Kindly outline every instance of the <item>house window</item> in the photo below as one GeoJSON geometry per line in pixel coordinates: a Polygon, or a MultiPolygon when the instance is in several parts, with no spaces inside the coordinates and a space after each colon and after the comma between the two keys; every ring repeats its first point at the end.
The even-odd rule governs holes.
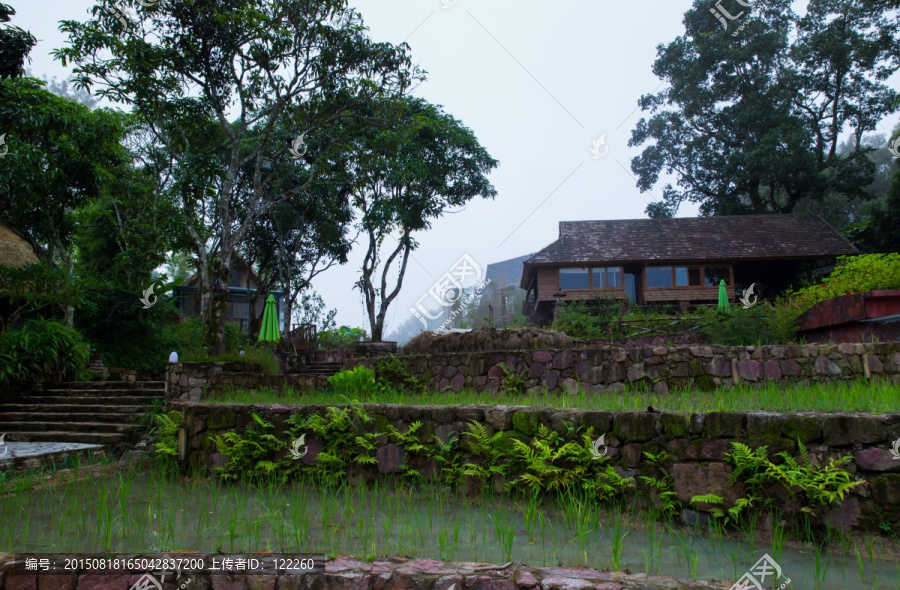
{"type": "Polygon", "coordinates": [[[588,268],[562,268],[559,270],[560,284],[560,288],[563,290],[571,289],[575,290],[580,289],[590,289],[588,268]]]}
{"type": "Polygon", "coordinates": [[[646,267],[647,288],[664,288],[673,286],[673,270],[671,266],[665,266],[663,267],[646,267]]]}
{"type": "Polygon", "coordinates": [[[622,284],[621,281],[621,267],[606,267],[602,268],[592,268],[592,289],[613,288],[620,288],[622,284]]]}
{"type": "Polygon", "coordinates": [[[730,276],[729,267],[725,266],[707,266],[705,269],[705,285],[712,287],[719,287],[720,280],[724,279],[726,285],[730,285],[730,276]]]}
{"type": "Polygon", "coordinates": [[[235,268],[231,270],[229,282],[229,287],[240,287],[241,283],[241,274],[240,269],[235,268]]]}
{"type": "Polygon", "coordinates": [[[675,267],[675,285],[680,287],[691,286],[701,286],[701,271],[700,267],[675,267]]]}

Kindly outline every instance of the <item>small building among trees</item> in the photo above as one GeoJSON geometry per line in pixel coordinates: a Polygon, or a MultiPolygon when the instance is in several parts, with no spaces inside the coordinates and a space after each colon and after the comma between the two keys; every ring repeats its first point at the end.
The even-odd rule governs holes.
{"type": "Polygon", "coordinates": [[[559,239],[525,261],[520,286],[527,292],[522,313],[539,322],[552,320],[556,305],[570,300],[603,297],[630,300],[641,306],[672,303],[682,306],[716,303],[721,279],[726,281],[729,299],[733,301],[753,284],[755,293],[759,298],[774,297],[794,282],[831,271],[838,256],[859,254],[858,250],[818,215],[784,214],[626,220],[566,221],[559,223],[559,239]]]}
{"type": "MultiPolygon", "coordinates": [[[[241,331],[252,333],[260,321],[269,292],[259,290],[260,278],[250,265],[239,255],[235,253],[232,258],[228,295],[228,306],[225,320],[237,323],[241,331]]],[[[201,293],[199,276],[195,274],[182,285],[174,289],[182,319],[199,315],[201,308],[201,293]]],[[[274,290],[270,292],[276,299],[280,329],[283,330],[283,291],[274,290]]]]}

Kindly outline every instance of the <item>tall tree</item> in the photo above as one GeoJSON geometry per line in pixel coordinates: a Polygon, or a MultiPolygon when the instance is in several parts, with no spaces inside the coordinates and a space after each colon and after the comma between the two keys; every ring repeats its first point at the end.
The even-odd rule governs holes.
{"type": "Polygon", "coordinates": [[[405,98],[384,103],[382,107],[393,116],[394,124],[388,128],[375,130],[361,137],[354,153],[354,186],[353,203],[358,212],[358,225],[366,247],[361,274],[356,286],[363,294],[373,340],[380,341],[383,335],[386,312],[400,291],[411,251],[418,246],[413,234],[430,228],[432,223],[450,209],[464,205],[475,197],[493,198],[497,193],[485,175],[498,164],[479,143],[473,132],[439,108],[420,99],[405,98]]]}
{"type": "Polygon", "coordinates": [[[862,0],[810,0],[806,16],[800,17],[791,10],[791,0],[760,1],[724,31],[704,0],[695,0],[694,7],[685,14],[686,35],[659,49],[653,72],[671,86],[657,94],[642,96],[640,106],[653,115],[638,122],[629,144],[635,146],[653,143],[631,162],[641,191],[651,190],[663,170],[676,176],[678,188],[666,184],[662,201],[647,208],[653,217],[671,216],[683,202],[698,203],[702,214],[788,213],[798,209],[819,210],[829,196],[838,195],[856,199],[868,197],[864,190],[872,181],[875,167],[867,155],[871,148],[862,144],[863,134],[873,130],[880,119],[894,110],[898,94],[883,83],[897,68],[896,49],[892,23],[862,0]],[[854,149],[845,155],[838,152],[840,134],[852,128],[854,149]]]}
{"type": "MultiPolygon", "coordinates": [[[[12,25],[5,25],[0,28],[0,79],[22,77],[25,73],[24,65],[29,53],[37,41],[31,33],[12,25]]],[[[11,15],[15,15],[15,11],[11,6],[0,2],[0,23],[9,23],[11,15]]]]}
{"type": "MultiPolygon", "coordinates": [[[[272,142],[272,132],[282,126],[313,133],[352,113],[356,104],[406,89],[419,75],[407,56],[407,47],[372,42],[358,13],[344,0],[169,0],[139,11],[133,20],[119,19],[122,5],[137,6],[133,1],[100,0],[88,22],[63,21],[61,29],[69,35],[70,46],[56,51],[63,64],[74,63],[78,87],[99,86],[96,95],[130,106],[157,130],[157,136],[173,162],[160,184],[179,200],[198,261],[204,303],[202,307],[211,353],[224,351],[224,328],[232,254],[251,228],[270,208],[289,197],[265,189],[268,161],[287,154],[288,145],[272,142]],[[235,183],[241,171],[247,164],[253,168],[250,192],[235,183]]],[[[292,192],[301,193],[307,187],[297,186],[292,192]]]]}
{"type": "Polygon", "coordinates": [[[121,115],[102,109],[92,110],[71,100],[57,96],[44,89],[41,81],[31,78],[0,80],[0,129],[6,130],[7,151],[0,166],[0,208],[15,226],[28,234],[45,261],[73,272],[75,231],[79,210],[99,197],[116,169],[126,163],[126,155],[121,143],[125,128],[121,115]]]}

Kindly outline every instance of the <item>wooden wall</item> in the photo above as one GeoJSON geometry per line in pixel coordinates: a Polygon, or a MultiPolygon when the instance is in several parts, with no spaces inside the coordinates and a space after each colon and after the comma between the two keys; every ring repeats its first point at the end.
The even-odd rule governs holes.
{"type": "MultiPolygon", "coordinates": [[[[706,300],[717,301],[718,297],[719,287],[678,287],[676,288],[646,288],[643,292],[644,300],[648,302],[706,300]]],[[[729,301],[735,301],[735,291],[733,286],[727,288],[729,301]]]]}

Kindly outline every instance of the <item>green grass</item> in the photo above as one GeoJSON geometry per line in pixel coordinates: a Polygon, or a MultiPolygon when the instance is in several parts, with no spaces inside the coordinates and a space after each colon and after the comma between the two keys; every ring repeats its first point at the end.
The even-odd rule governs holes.
{"type": "Polygon", "coordinates": [[[281,364],[279,360],[273,356],[272,349],[264,346],[249,346],[244,349],[244,355],[241,355],[239,351],[232,351],[220,355],[212,356],[202,350],[194,350],[183,353],[182,362],[220,362],[241,363],[257,365],[265,372],[271,374],[280,374],[281,370],[281,364]]]}
{"type": "MultiPolygon", "coordinates": [[[[513,395],[465,390],[458,392],[429,392],[416,394],[387,390],[374,390],[370,393],[353,396],[363,403],[385,403],[411,405],[456,405],[463,404],[512,405],[616,411],[646,410],[648,406],[667,411],[709,412],[714,411],[769,411],[792,412],[800,411],[885,413],[900,412],[900,387],[881,380],[870,382],[842,382],[831,384],[814,384],[785,386],[781,384],[772,384],[756,387],[741,386],[708,392],[695,390],[672,391],[666,395],[643,391],[612,392],[599,395],[580,391],[572,395],[546,393],[513,395]]],[[[206,400],[210,403],[248,404],[278,404],[321,405],[343,403],[346,399],[331,391],[300,391],[287,388],[280,390],[271,389],[251,390],[240,388],[229,388],[220,395],[206,400]]]]}

